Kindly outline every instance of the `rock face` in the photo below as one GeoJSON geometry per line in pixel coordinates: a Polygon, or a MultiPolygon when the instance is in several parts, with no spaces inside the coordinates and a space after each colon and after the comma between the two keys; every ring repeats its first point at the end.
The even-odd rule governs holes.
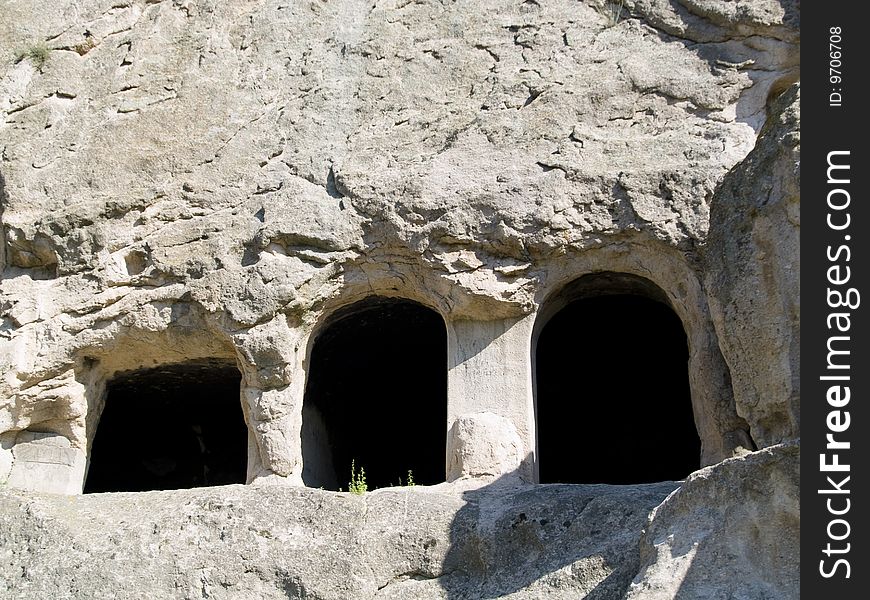
{"type": "Polygon", "coordinates": [[[134,590],[138,598],[313,598],[321,600],[384,598],[538,598],[555,592],[563,597],[615,598],[627,587],[638,567],[637,540],[646,516],[677,484],[664,483],[633,487],[582,486],[492,487],[461,493],[418,488],[386,489],[362,496],[275,486],[235,486],[211,489],[80,496],[75,499],[2,493],[2,545],[4,549],[0,593],[18,598],[70,597],[111,598],[120,590],[134,590]]]}
{"type": "Polygon", "coordinates": [[[798,442],[773,447],[696,472],[677,490],[652,512],[641,542],[642,568],[625,597],[631,600],[718,598],[798,598],[800,563],[800,455],[798,442]]]}
{"type": "MultiPolygon", "coordinates": [[[[694,574],[719,567],[743,575],[751,555],[726,560],[702,547],[733,548],[756,521],[732,503],[764,503],[736,472],[774,473],[782,498],[794,498],[791,468],[799,426],[799,3],[791,0],[585,0],[301,0],[57,0],[0,0],[0,484],[19,491],[3,490],[4,562],[15,595],[109,597],[134,584],[161,597],[537,597],[666,597],[701,590],[694,574]],[[688,344],[688,383],[704,468],[657,510],[639,547],[644,520],[674,486],[534,487],[539,467],[535,371],[536,340],[551,316],[583,295],[636,294],[665,304],[680,318],[688,344]],[[303,407],[312,349],[330,318],[376,298],[405,299],[430,308],[443,318],[447,340],[445,449],[445,488],[381,492],[359,499],[303,488],[303,420],[322,442],[330,433],[303,407]],[[246,481],[255,487],[65,498],[81,491],[112,381],[149,369],[208,362],[237,365],[248,444],[246,481]],[[661,582],[677,555],[696,540],[699,545],[680,591],[661,582]],[[415,514],[413,534],[396,527],[395,514],[415,514]],[[732,516],[746,525],[738,533],[720,529],[732,516]]],[[[792,597],[797,574],[787,560],[738,589],[717,578],[710,596],[792,597]]],[[[781,539],[784,548],[798,539],[794,527],[781,539]]],[[[325,451],[307,464],[330,462],[325,451]]]]}
{"type": "Polygon", "coordinates": [[[124,589],[139,598],[312,598],[320,600],[403,598],[588,598],[592,599],[725,598],[798,598],[799,564],[798,446],[791,444],[749,454],[697,472],[678,491],[676,482],[630,486],[578,485],[517,485],[507,480],[466,491],[450,484],[428,488],[388,488],[361,496],[282,486],[238,486],[130,494],[95,494],[73,498],[0,491],[1,593],[18,598],[114,598],[124,589]]]}
{"type": "Polygon", "coordinates": [[[737,411],[752,425],[752,438],[761,446],[799,437],[800,413],[800,189],[799,182],[800,168],[799,87],[795,86],[778,98],[771,108],[771,115],[752,153],[723,180],[712,201],[710,233],[708,239],[706,280],[712,313],[723,354],[730,367],[737,411]]]}

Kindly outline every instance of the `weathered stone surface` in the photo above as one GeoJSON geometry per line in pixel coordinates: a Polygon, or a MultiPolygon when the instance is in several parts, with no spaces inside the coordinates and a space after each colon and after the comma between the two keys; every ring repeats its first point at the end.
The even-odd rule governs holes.
{"type": "Polygon", "coordinates": [[[58,434],[23,431],[16,436],[15,443],[11,451],[14,461],[11,466],[8,482],[10,486],[26,490],[44,491],[65,494],[75,494],[80,492],[86,468],[86,458],[83,450],[72,448],[68,438],[58,434]]]}
{"type": "MultiPolygon", "coordinates": [[[[299,482],[302,468],[297,447],[305,364],[312,332],[331,311],[370,294],[401,296],[435,307],[449,321],[523,320],[564,284],[587,272],[616,271],[645,276],[662,288],[686,327],[690,348],[690,374],[705,465],[750,446],[745,418],[753,418],[761,445],[789,437],[747,408],[757,403],[746,391],[774,383],[745,383],[747,366],[728,360],[741,400],[738,414],[720,347],[733,355],[730,338],[718,344],[701,280],[711,198],[724,177],[752,148],[766,116],[766,104],[798,75],[799,8],[796,2],[626,1],[618,15],[602,2],[366,2],[362,0],[283,2],[52,2],[3,0],[0,28],[0,199],[2,219],[0,434],[34,428],[66,435],[73,447],[86,449],[99,416],[105,381],[116,372],[187,360],[236,357],[242,371],[246,414],[252,430],[250,479],[275,475],[299,482]]],[[[528,454],[535,453],[530,407],[487,408],[512,419],[528,454]]],[[[532,380],[525,375],[510,400],[530,399],[532,380]]],[[[450,388],[482,392],[497,386],[461,384],[458,369],[450,388]]]]}
{"type": "Polygon", "coordinates": [[[752,437],[760,447],[799,437],[800,418],[800,89],[796,84],[771,105],[771,115],[752,153],[723,180],[712,201],[710,231],[706,256],[706,287],[722,353],[730,368],[737,411],[750,424],[752,437]]]}
{"type": "Polygon", "coordinates": [[[384,490],[362,497],[267,485],[157,493],[64,497],[0,490],[0,592],[17,597],[137,597],[496,598],[794,597],[795,563],[779,553],[796,545],[795,447],[788,445],[720,463],[747,450],[795,438],[799,429],[798,120],[799,3],[791,0],[384,1],[0,0],[0,485],[71,492],[90,449],[111,379],[118,373],[200,359],[234,360],[242,375],[240,398],[249,432],[248,481],[302,484],[301,426],[306,370],[318,329],[333,312],[371,295],[405,297],[441,313],[449,338],[447,451],[453,484],[427,490],[384,490]],[[672,484],[623,487],[569,486],[509,487],[535,477],[534,339],[537,320],[567,283],[600,271],[647,278],[682,320],[689,346],[689,381],[705,469],[655,512],[638,556],[638,540],[646,516],[673,488],[672,484]],[[665,579],[675,569],[685,575],[678,590],[665,579]]]}
{"type": "Polygon", "coordinates": [[[65,497],[0,490],[1,591],[17,598],[68,597],[111,598],[132,590],[141,598],[361,598],[592,598],[596,599],[719,598],[797,598],[799,554],[799,445],[790,444],[752,453],[694,473],[677,492],[673,483],[626,486],[582,485],[517,485],[517,480],[502,480],[474,490],[447,484],[430,488],[388,488],[361,496],[282,486],[231,486],[174,491],[65,497]]]}
{"type": "Polygon", "coordinates": [[[524,446],[512,422],[506,418],[492,413],[475,413],[457,418],[448,434],[448,454],[447,476],[449,481],[465,477],[496,477],[504,473],[518,472],[524,474],[528,482],[532,480],[531,473],[524,472],[524,446]]]}
{"type": "Polygon", "coordinates": [[[754,598],[759,599],[791,599],[800,597],[800,448],[798,443],[790,442],[721,463],[694,473],[652,513],[641,542],[642,568],[626,596],[627,600],[754,598]]]}
{"type": "Polygon", "coordinates": [[[637,543],[647,515],[676,485],[668,483],[634,486],[512,486],[498,483],[464,493],[458,488],[391,488],[360,496],[284,486],[240,486],[132,494],[98,494],[75,497],[30,495],[0,489],[0,595],[20,598],[114,598],[127,594],[140,598],[314,598],[323,600],[406,598],[578,598],[619,598],[638,569],[637,543]]]}
{"type": "MultiPolygon", "coordinates": [[[[113,9],[94,1],[79,8],[73,26],[62,16],[28,17],[28,38],[7,36],[7,79],[21,81],[19,95],[8,94],[6,181],[9,265],[55,265],[64,274],[119,264],[121,283],[136,288],[165,278],[184,281],[203,276],[215,287],[203,261],[232,270],[247,249],[258,279],[276,261],[285,284],[290,264],[312,276],[345,252],[358,253],[370,240],[422,252],[449,273],[454,244],[482,255],[485,263],[549,251],[570,242],[582,244],[583,232],[649,231],[653,237],[677,244],[704,234],[707,210],[696,188],[706,189],[753,146],[754,131],[736,109],[753,116],[756,128],[763,120],[764,98],[772,80],[794,71],[795,45],[764,34],[770,27],[751,14],[738,24],[775,48],[759,50],[738,42],[715,42],[702,53],[645,26],[643,17],[666,21],[658,2],[610,28],[593,7],[570,2],[522,5],[509,1],[475,7],[363,2],[263,4],[134,3],[113,9]],[[11,63],[14,48],[40,42],[38,32],[52,39],[50,57],[40,72],[29,60],[11,63]],[[93,38],[94,47],[82,56],[68,49],[93,38]]],[[[729,34],[728,28],[694,17],[694,28],[729,34]]],[[[461,289],[486,280],[487,269],[467,282],[451,278],[461,289]]],[[[287,300],[272,288],[263,296],[287,300]]],[[[270,313],[266,301],[257,317],[270,313]]]]}

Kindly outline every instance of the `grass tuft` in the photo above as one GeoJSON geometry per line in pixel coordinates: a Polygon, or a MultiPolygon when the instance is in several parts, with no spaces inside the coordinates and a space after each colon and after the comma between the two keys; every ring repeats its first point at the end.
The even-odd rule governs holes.
{"type": "Polygon", "coordinates": [[[606,0],[604,4],[597,7],[598,12],[604,17],[608,28],[616,26],[623,18],[623,13],[625,6],[625,0],[606,0]]]}
{"type": "Polygon", "coordinates": [[[41,43],[32,45],[24,49],[18,51],[16,57],[16,63],[26,59],[30,60],[38,70],[42,70],[49,58],[51,50],[44,44],[41,43]]]}
{"type": "Polygon", "coordinates": [[[351,479],[349,483],[349,492],[355,495],[364,495],[367,491],[367,486],[364,468],[360,468],[359,473],[356,472],[355,467],[355,460],[352,460],[351,467],[351,479]]]}

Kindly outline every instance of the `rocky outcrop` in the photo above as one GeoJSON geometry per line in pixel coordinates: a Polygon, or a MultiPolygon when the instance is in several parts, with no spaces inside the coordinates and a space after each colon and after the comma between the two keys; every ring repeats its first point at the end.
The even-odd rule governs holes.
{"type": "Polygon", "coordinates": [[[384,489],[362,496],[280,486],[242,486],[133,494],[99,494],[70,498],[1,492],[0,537],[4,551],[0,592],[18,598],[70,597],[111,598],[122,592],[141,598],[308,598],[342,600],[349,598],[537,598],[558,589],[558,597],[619,597],[638,569],[637,540],[647,515],[675,486],[665,483],[628,488],[599,486],[490,487],[462,492],[415,488],[384,489]]]}
{"type": "Polygon", "coordinates": [[[632,600],[719,598],[798,598],[800,594],[800,452],[798,443],[790,443],[773,447],[696,472],[652,512],[641,542],[642,569],[631,586],[626,598],[632,600]]]}
{"type": "Polygon", "coordinates": [[[127,593],[139,598],[314,598],[322,600],[354,598],[585,598],[603,600],[626,598],[797,598],[799,552],[798,447],[779,446],[698,471],[677,491],[675,482],[632,486],[572,485],[518,486],[509,479],[471,490],[448,484],[431,488],[387,488],[363,496],[283,486],[238,486],[130,494],[96,494],[70,498],[0,490],[1,593],[19,598],[70,597],[109,598],[127,593]]]}
{"type": "Polygon", "coordinates": [[[800,87],[795,85],[773,103],[770,117],[752,153],[723,180],[712,201],[710,230],[706,255],[706,287],[722,353],[729,365],[737,410],[749,423],[754,440],[760,445],[768,445],[799,437],[800,418],[800,87]]]}

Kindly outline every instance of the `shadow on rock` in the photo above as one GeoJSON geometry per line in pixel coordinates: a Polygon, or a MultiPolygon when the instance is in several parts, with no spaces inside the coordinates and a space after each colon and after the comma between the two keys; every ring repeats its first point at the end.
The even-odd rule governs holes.
{"type": "Polygon", "coordinates": [[[798,442],[789,442],[720,463],[692,474],[680,489],[655,510],[640,545],[642,568],[626,596],[627,600],[645,600],[649,598],[673,598],[679,600],[691,600],[697,598],[800,598],[800,446],[798,442]]]}
{"type": "Polygon", "coordinates": [[[528,485],[513,472],[485,486],[463,492],[464,505],[456,514],[450,529],[450,544],[438,582],[449,599],[493,599],[516,593],[515,598],[538,598],[556,593],[560,596],[602,600],[622,598],[640,567],[639,541],[649,513],[681,484],[673,482],[635,485],[528,485]]]}

